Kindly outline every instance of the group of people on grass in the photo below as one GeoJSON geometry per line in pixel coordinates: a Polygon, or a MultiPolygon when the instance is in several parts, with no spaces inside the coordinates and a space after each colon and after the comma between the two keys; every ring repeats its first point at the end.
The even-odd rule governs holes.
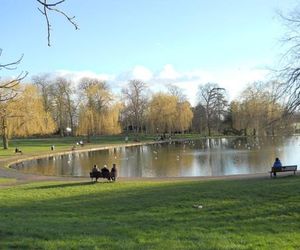
{"type": "Polygon", "coordinates": [[[92,173],[101,173],[103,178],[107,178],[109,180],[115,181],[117,177],[117,170],[115,162],[112,166],[111,170],[109,172],[109,168],[108,170],[107,165],[103,165],[105,166],[100,170],[96,164],[94,165],[92,169],[92,173]]]}

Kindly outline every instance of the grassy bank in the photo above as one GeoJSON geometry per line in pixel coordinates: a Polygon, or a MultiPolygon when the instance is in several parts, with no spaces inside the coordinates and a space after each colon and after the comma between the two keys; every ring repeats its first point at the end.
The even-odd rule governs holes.
{"type": "MultiPolygon", "coordinates": [[[[83,140],[85,144],[84,148],[85,147],[103,146],[106,145],[120,144],[124,143],[125,144],[124,140],[124,136],[119,135],[117,136],[104,136],[92,137],[90,143],[86,143],[85,138],[81,137],[66,137],[62,138],[58,137],[46,138],[28,138],[14,139],[10,140],[9,145],[8,151],[3,149],[2,143],[0,143],[0,156],[3,158],[7,158],[15,156],[15,148],[17,147],[22,150],[24,155],[40,154],[47,153],[51,152],[51,146],[54,145],[56,153],[58,151],[71,150],[72,147],[76,145],[76,142],[83,140]]],[[[142,136],[141,139],[143,141],[148,141],[153,139],[153,137],[142,136]]],[[[133,141],[133,137],[131,137],[129,141],[133,141]]],[[[81,148],[79,145],[77,148],[81,148]]]]}
{"type": "Polygon", "coordinates": [[[290,176],[273,179],[219,180],[209,180],[182,182],[152,181],[140,181],[109,183],[69,182],[35,183],[7,188],[0,190],[0,249],[161,249],[300,249],[300,176],[290,176]]]}
{"type": "MultiPolygon", "coordinates": [[[[84,148],[90,148],[94,147],[114,145],[116,144],[120,145],[125,144],[125,135],[110,135],[106,136],[97,136],[91,137],[90,143],[87,143],[85,137],[65,137],[33,138],[29,138],[11,139],[9,143],[9,149],[4,151],[2,141],[0,141],[0,155],[1,159],[7,159],[16,156],[15,151],[16,146],[22,151],[24,156],[38,155],[52,152],[50,148],[53,144],[55,147],[55,152],[70,150],[74,146],[76,146],[76,142],[82,140],[85,144],[84,148]]],[[[185,134],[181,135],[179,134],[171,137],[174,139],[196,139],[203,138],[203,136],[196,134],[185,134]]],[[[139,135],[139,141],[144,142],[153,141],[157,139],[157,135],[139,135]]],[[[135,136],[130,134],[128,143],[135,141],[135,136]]],[[[83,149],[81,146],[77,146],[78,149],[83,149]]]]}

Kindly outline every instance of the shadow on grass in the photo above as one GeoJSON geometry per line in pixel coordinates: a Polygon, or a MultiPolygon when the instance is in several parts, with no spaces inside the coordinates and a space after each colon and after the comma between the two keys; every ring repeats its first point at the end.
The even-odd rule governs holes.
{"type": "Polygon", "coordinates": [[[70,183],[56,184],[43,186],[27,188],[30,189],[44,189],[61,188],[71,187],[82,186],[89,186],[99,184],[111,184],[114,182],[101,182],[90,181],[86,182],[74,182],[70,183]]]}

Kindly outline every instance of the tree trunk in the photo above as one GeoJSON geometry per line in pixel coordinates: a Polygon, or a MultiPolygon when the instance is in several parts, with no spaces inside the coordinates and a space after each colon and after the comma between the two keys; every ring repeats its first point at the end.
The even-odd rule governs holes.
{"type": "Polygon", "coordinates": [[[73,119],[71,114],[70,116],[70,120],[71,132],[71,136],[74,136],[75,134],[74,128],[74,124],[73,119]]]}
{"type": "Polygon", "coordinates": [[[2,124],[2,133],[3,145],[3,149],[8,149],[8,141],[7,126],[6,117],[3,117],[2,124]]]}
{"type": "Polygon", "coordinates": [[[3,149],[8,149],[8,139],[7,134],[3,134],[3,149]]]}

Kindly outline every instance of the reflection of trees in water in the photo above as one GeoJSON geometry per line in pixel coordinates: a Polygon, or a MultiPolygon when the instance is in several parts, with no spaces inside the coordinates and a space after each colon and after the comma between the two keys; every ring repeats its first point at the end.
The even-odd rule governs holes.
{"type": "Polygon", "coordinates": [[[190,169],[192,165],[193,159],[193,155],[189,154],[189,149],[184,142],[178,142],[174,143],[158,144],[151,145],[151,152],[148,153],[151,155],[151,163],[144,167],[148,168],[152,167],[151,171],[153,176],[177,176],[188,175],[190,169]]]}
{"type": "Polygon", "coordinates": [[[120,176],[139,177],[190,176],[203,176],[266,172],[270,167],[276,157],[280,158],[284,164],[296,164],[300,157],[297,153],[300,146],[298,137],[242,137],[238,138],[223,138],[180,141],[180,142],[131,147],[121,147],[113,149],[80,153],[76,152],[63,156],[55,156],[43,159],[26,162],[17,166],[26,172],[37,173],[47,175],[63,175],[88,176],[91,167],[96,164],[101,168],[105,163],[110,169],[113,163],[117,164],[120,176]]]}

